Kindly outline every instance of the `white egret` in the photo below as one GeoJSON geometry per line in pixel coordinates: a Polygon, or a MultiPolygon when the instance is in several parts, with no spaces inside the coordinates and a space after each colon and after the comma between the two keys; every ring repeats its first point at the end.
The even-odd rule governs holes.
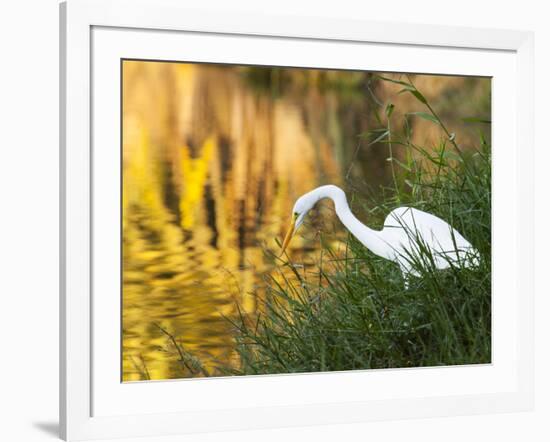
{"type": "Polygon", "coordinates": [[[299,197],[294,205],[290,227],[283,241],[281,255],[284,253],[294,234],[303,222],[306,215],[321,199],[327,198],[333,200],[336,214],[344,226],[366,247],[374,254],[397,263],[402,271],[406,286],[409,275],[418,276],[418,265],[431,265],[438,269],[448,268],[452,264],[462,263],[465,268],[479,265],[479,255],[476,249],[457,231],[445,221],[429,213],[411,207],[400,207],[391,211],[385,220],[383,229],[379,231],[370,228],[359,221],[350,210],[344,191],[335,185],[326,185],[317,188],[299,197]]]}

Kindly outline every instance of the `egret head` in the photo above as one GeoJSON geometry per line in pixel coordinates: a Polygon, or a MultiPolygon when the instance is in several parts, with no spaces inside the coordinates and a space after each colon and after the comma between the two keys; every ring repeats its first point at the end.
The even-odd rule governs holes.
{"type": "Polygon", "coordinates": [[[290,225],[284,238],[280,255],[283,255],[294,234],[302,224],[307,213],[311,210],[318,200],[317,196],[312,192],[310,192],[297,199],[293,208],[291,220],[290,225]]]}

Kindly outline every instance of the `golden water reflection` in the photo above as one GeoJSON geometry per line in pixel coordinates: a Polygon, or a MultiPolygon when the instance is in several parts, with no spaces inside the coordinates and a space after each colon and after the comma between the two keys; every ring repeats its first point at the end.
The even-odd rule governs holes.
{"type": "MultiPolygon", "coordinates": [[[[237,363],[229,319],[235,316],[237,303],[246,314],[253,314],[258,307],[256,297],[262,297],[266,277],[285,270],[270,252],[276,252],[294,201],[301,194],[321,184],[333,183],[345,186],[351,183],[365,192],[389,181],[385,147],[370,150],[360,143],[358,135],[376,126],[371,102],[367,98],[368,74],[355,72],[249,68],[198,64],[125,61],[123,65],[123,214],[123,381],[204,376],[204,372],[183,364],[159,326],[173,334],[187,352],[200,360],[209,375],[223,374],[218,367],[237,363]]],[[[292,245],[293,258],[306,263],[313,262],[319,249],[319,231],[325,232],[325,241],[337,241],[344,233],[336,226],[327,205],[322,216],[312,217],[310,223],[292,245]]],[[[435,94],[465,85],[460,77],[430,77],[435,94]]],[[[412,101],[402,95],[402,104],[406,110],[416,110],[412,101]]],[[[422,137],[437,136],[427,125],[422,137]]],[[[380,96],[391,93],[378,86],[380,96]]]]}

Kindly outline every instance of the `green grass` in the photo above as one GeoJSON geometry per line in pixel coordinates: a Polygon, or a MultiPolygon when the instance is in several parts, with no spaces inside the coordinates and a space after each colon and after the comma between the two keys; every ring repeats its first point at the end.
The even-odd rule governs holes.
{"type": "MultiPolygon", "coordinates": [[[[383,145],[388,149],[393,181],[392,189],[384,189],[384,199],[365,203],[370,226],[381,227],[385,217],[393,208],[404,205],[419,208],[441,217],[464,235],[480,252],[480,266],[473,268],[453,267],[440,272],[428,266],[420,267],[421,276],[412,278],[406,290],[398,265],[375,256],[350,235],[347,239],[342,253],[326,248],[311,277],[306,280],[296,263],[284,262],[293,270],[294,278],[273,278],[268,281],[268,294],[263,303],[263,314],[252,317],[241,314],[233,322],[236,329],[237,348],[241,361],[241,366],[230,371],[234,374],[298,373],[322,371],[486,363],[491,362],[491,165],[490,148],[481,130],[478,146],[460,146],[459,136],[451,133],[429,103],[408,77],[403,82],[382,78],[378,81],[391,81],[400,85],[403,93],[410,93],[417,99],[423,111],[405,115],[401,130],[397,133],[390,124],[395,107],[388,103],[379,117],[380,128],[365,135],[379,147],[383,145]],[[423,118],[440,127],[441,139],[437,146],[417,146],[411,140],[412,118],[423,118]]],[[[365,201],[364,196],[349,193],[347,197],[355,203],[365,201]]],[[[488,122],[469,118],[468,122],[482,128],[488,122]]]]}

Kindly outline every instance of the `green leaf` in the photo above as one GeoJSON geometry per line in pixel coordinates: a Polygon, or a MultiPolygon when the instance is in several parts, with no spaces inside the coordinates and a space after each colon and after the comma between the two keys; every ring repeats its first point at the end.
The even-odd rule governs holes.
{"type": "Polygon", "coordinates": [[[359,138],[368,139],[372,137],[377,136],[377,134],[379,134],[387,131],[387,130],[384,126],[384,128],[373,129],[363,132],[359,134],[359,138]]]}
{"type": "Polygon", "coordinates": [[[415,88],[412,86],[406,86],[398,92],[398,94],[402,94],[403,93],[415,91],[415,88]]]}
{"type": "Polygon", "coordinates": [[[431,114],[424,112],[411,112],[407,114],[410,115],[414,115],[434,123],[439,125],[440,124],[438,119],[431,114]]]}
{"type": "Polygon", "coordinates": [[[377,78],[381,79],[384,81],[385,81],[393,83],[412,88],[413,86],[409,83],[398,80],[396,80],[386,77],[379,75],[377,75],[377,78]]]}
{"type": "Polygon", "coordinates": [[[395,107],[391,102],[387,104],[385,111],[387,118],[389,119],[391,116],[395,107]]]}
{"type": "Polygon", "coordinates": [[[414,95],[418,100],[424,104],[427,104],[427,100],[426,99],[418,90],[415,89],[410,91],[410,93],[414,95]]]}
{"type": "Polygon", "coordinates": [[[383,132],[368,144],[368,146],[370,146],[382,140],[389,135],[389,131],[388,130],[384,130],[383,132]]]}
{"type": "Polygon", "coordinates": [[[402,168],[410,172],[411,172],[411,168],[409,166],[398,160],[394,157],[393,159],[393,163],[394,162],[400,166],[402,168]]]}
{"type": "Polygon", "coordinates": [[[409,146],[409,143],[407,143],[398,139],[393,139],[391,140],[382,140],[378,141],[379,143],[384,144],[390,144],[394,145],[405,146],[405,147],[409,146]]]}
{"type": "Polygon", "coordinates": [[[468,118],[463,118],[462,121],[466,123],[477,123],[490,124],[492,123],[491,120],[474,117],[466,117],[468,118]]]}
{"type": "Polygon", "coordinates": [[[409,92],[410,93],[422,103],[427,105],[427,101],[425,97],[415,88],[411,86],[407,86],[409,87],[405,87],[398,92],[398,94],[409,92]]]}

